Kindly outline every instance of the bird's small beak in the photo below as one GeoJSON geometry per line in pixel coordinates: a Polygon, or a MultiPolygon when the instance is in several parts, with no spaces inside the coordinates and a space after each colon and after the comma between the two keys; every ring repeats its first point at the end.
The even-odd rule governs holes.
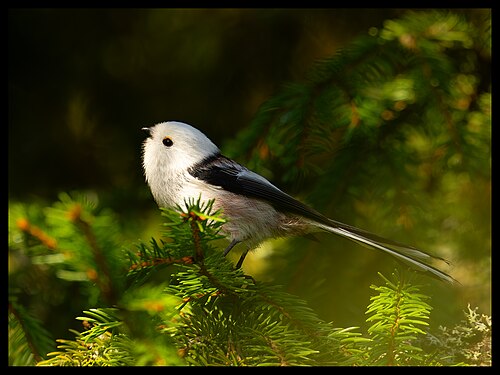
{"type": "Polygon", "coordinates": [[[148,136],[148,137],[151,136],[151,128],[149,127],[144,127],[140,129],[145,132],[148,136]]]}

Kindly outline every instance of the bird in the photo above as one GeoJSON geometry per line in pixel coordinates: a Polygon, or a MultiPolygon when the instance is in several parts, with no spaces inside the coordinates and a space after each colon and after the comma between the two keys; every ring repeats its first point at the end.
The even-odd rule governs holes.
{"type": "Polygon", "coordinates": [[[207,200],[214,200],[213,208],[221,211],[226,221],[220,231],[231,241],[224,251],[224,257],[239,243],[244,243],[246,247],[235,268],[240,268],[249,250],[256,248],[267,239],[294,236],[305,236],[318,232],[329,232],[348,239],[366,247],[382,251],[407,264],[416,270],[450,283],[457,282],[454,278],[438,268],[429,264],[434,258],[449,264],[446,260],[418,249],[329,218],[279,189],[265,178],[222,154],[219,148],[202,132],[193,126],[177,121],[167,121],[148,127],[141,128],[148,134],[142,145],[142,164],[146,181],[158,206],[164,208],[173,208],[180,207],[190,198],[207,200]]]}

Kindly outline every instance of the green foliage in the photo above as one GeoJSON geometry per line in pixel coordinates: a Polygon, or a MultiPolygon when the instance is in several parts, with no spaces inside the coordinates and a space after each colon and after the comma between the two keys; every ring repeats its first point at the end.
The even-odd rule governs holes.
{"type": "MultiPolygon", "coordinates": [[[[401,18],[386,21],[381,28],[374,27],[333,56],[317,63],[303,80],[285,85],[259,108],[250,125],[235,138],[224,145],[225,152],[271,180],[279,187],[307,202],[329,217],[417,247],[451,260],[455,279],[482,286],[462,297],[488,310],[490,306],[491,194],[491,15],[487,10],[469,16],[452,11],[406,11],[401,18]]],[[[358,249],[333,238],[321,239],[340,251],[310,253],[314,246],[295,241],[274,257],[274,263],[282,266],[282,272],[274,278],[276,282],[294,286],[294,293],[309,297],[309,280],[321,277],[326,286],[348,277],[355,284],[372,284],[372,275],[359,261],[358,249]],[[327,264],[349,264],[333,274],[327,264]],[[286,265],[279,261],[284,255],[287,259],[286,265]]],[[[383,256],[375,260],[377,269],[385,273],[391,272],[393,265],[383,256]]],[[[352,292],[338,288],[334,293],[337,302],[350,298],[360,300],[362,296],[354,297],[352,292]]],[[[328,308],[333,319],[343,318],[333,302],[328,308]]],[[[326,305],[324,293],[317,296],[316,304],[326,305]]],[[[453,313],[457,319],[461,311],[460,306],[453,313]]],[[[451,294],[444,294],[441,299],[448,300],[451,294]]]]}
{"type": "Polygon", "coordinates": [[[9,335],[8,340],[9,345],[8,349],[9,353],[9,365],[17,366],[18,365],[33,365],[39,360],[54,347],[51,335],[43,326],[42,322],[30,315],[23,306],[17,302],[14,294],[10,293],[9,297],[8,330],[9,335]]]}
{"type": "MultiPolygon", "coordinates": [[[[437,356],[438,352],[448,352],[455,358],[477,360],[472,354],[489,348],[474,342],[475,352],[461,344],[460,337],[470,337],[476,331],[482,331],[481,343],[488,339],[490,331],[482,322],[489,322],[488,317],[470,313],[470,329],[439,330],[441,336],[427,352],[421,346],[427,333],[431,308],[419,287],[403,281],[394,273],[392,281],[382,276],[385,286],[371,286],[378,294],[372,297],[366,313],[368,326],[366,335],[354,327],[340,328],[322,320],[299,298],[283,291],[279,286],[257,281],[232,265],[213,244],[220,239],[219,231],[224,222],[217,212],[212,212],[212,202],[205,203],[190,201],[176,210],[161,210],[165,220],[165,237],[159,242],[153,239],[148,245],[141,242],[136,246],[137,251],[109,249],[98,242],[100,251],[108,252],[105,257],[90,249],[95,238],[83,230],[80,235],[90,243],[84,245],[76,239],[71,251],[86,250],[92,255],[123,264],[126,258],[129,266],[104,268],[117,273],[108,275],[109,280],[123,280],[113,285],[114,304],[108,304],[108,294],[101,291],[102,285],[97,278],[72,278],[72,282],[87,284],[87,288],[97,289],[99,307],[87,307],[77,319],[83,323],[83,332],[71,329],[74,339],[57,339],[57,350],[50,349],[50,336],[40,323],[26,314],[16,301],[16,292],[11,291],[11,314],[9,320],[9,354],[13,365],[37,364],[41,366],[68,365],[88,366],[158,365],[314,366],[319,365],[398,365],[455,364],[449,357],[437,356]],[[460,332],[458,337],[449,332],[460,332]]],[[[66,218],[65,224],[57,219],[54,242],[45,242],[46,252],[59,251],[59,245],[75,225],[75,206],[80,207],[78,217],[93,223],[92,230],[99,233],[109,225],[112,214],[104,210],[96,215],[96,207],[91,205],[80,206],[82,197],[74,201],[62,194],[63,210],[60,201],[45,211],[50,216],[60,208],[59,218],[66,218]]],[[[49,260],[44,266],[58,270],[68,268],[77,269],[74,259],[67,258],[67,262],[53,262],[49,260]]],[[[20,231],[24,233],[23,244],[33,236],[33,225],[17,220],[20,231]]],[[[37,266],[43,253],[38,243],[23,249],[37,248],[37,266]]],[[[82,256],[83,268],[95,263],[82,256]]],[[[47,235],[39,228],[38,242],[47,235]]],[[[483,353],[481,364],[489,363],[483,353]]],[[[55,273],[64,280],[67,273],[55,273]]],[[[93,303],[92,297],[86,303],[93,303]]]]}
{"type": "Polygon", "coordinates": [[[372,28],[368,36],[359,38],[337,54],[316,64],[303,82],[286,85],[270,99],[263,103],[250,125],[233,141],[227,143],[225,149],[230,156],[249,159],[248,165],[291,191],[301,192],[315,205],[340,213],[358,212],[357,217],[369,216],[370,223],[376,221],[371,212],[390,213],[397,207],[400,212],[396,222],[389,225],[387,229],[396,224],[405,228],[416,227],[419,219],[429,220],[414,210],[424,206],[429,212],[449,190],[463,188],[446,182],[468,176],[486,184],[490,181],[491,135],[491,84],[489,80],[491,30],[488,16],[478,22],[452,12],[432,11],[428,12],[409,12],[400,19],[386,21],[382,29],[372,28]],[[383,196],[383,207],[373,202],[368,215],[360,210],[356,201],[376,202],[378,196],[383,196]],[[424,192],[432,194],[415,201],[424,192]]]}
{"type": "Polygon", "coordinates": [[[298,177],[316,174],[318,170],[341,173],[354,164],[370,175],[381,173],[380,167],[372,169],[375,162],[382,160],[388,163],[386,169],[403,162],[412,169],[419,168],[439,147],[441,151],[432,162],[444,167],[462,168],[465,163],[476,163],[476,169],[488,161],[490,122],[490,90],[487,73],[480,70],[481,58],[489,58],[491,51],[484,46],[484,40],[490,40],[491,29],[478,30],[476,25],[455,13],[437,12],[410,12],[401,19],[387,21],[381,30],[374,28],[370,36],[360,38],[336,55],[317,64],[304,82],[286,86],[271,99],[264,103],[249,126],[234,143],[228,144],[229,153],[235,156],[251,154],[252,167],[264,168],[263,162],[271,160],[287,171],[280,177],[284,183],[296,181],[298,177]],[[379,159],[365,160],[366,153],[347,153],[353,146],[368,153],[375,148],[380,154],[379,159]],[[471,144],[465,139],[482,132],[481,139],[471,144]],[[364,164],[355,163],[361,155],[364,164]]]}
{"type": "Polygon", "coordinates": [[[47,356],[53,356],[53,358],[37,363],[42,366],[117,366],[135,364],[130,354],[130,348],[133,344],[125,335],[117,333],[113,334],[113,329],[123,324],[116,315],[116,309],[108,308],[101,309],[93,309],[84,312],[87,316],[76,318],[83,321],[87,330],[81,333],[74,331],[75,336],[75,340],[68,340],[62,339],[56,340],[61,344],[57,346],[60,351],[48,353],[47,356]]]}
{"type": "Polygon", "coordinates": [[[421,363],[422,359],[420,355],[421,349],[413,345],[419,334],[425,335],[425,331],[420,327],[428,325],[431,306],[424,302],[428,297],[419,293],[419,288],[402,282],[397,278],[392,282],[385,278],[386,286],[372,286],[379,294],[371,298],[371,302],[366,313],[370,316],[365,321],[374,323],[367,329],[374,342],[370,354],[376,364],[392,365],[399,364],[411,365],[421,363]]]}

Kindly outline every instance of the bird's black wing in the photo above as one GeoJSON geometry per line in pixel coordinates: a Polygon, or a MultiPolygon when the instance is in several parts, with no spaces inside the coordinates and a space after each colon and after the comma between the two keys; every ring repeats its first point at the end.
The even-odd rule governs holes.
{"type": "Polygon", "coordinates": [[[212,185],[218,186],[233,193],[265,201],[280,211],[286,212],[303,216],[322,223],[326,225],[331,225],[330,220],[323,215],[280,190],[263,177],[232,160],[219,154],[215,154],[190,168],[189,173],[194,177],[212,185]]]}

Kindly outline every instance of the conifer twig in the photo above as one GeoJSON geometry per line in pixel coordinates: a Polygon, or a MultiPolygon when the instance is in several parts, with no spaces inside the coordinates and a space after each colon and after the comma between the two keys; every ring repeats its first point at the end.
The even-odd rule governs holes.
{"type": "Polygon", "coordinates": [[[113,287],[110,270],[104,254],[98,245],[97,240],[90,224],[82,218],[82,208],[80,204],[76,203],[68,212],[68,216],[70,219],[80,230],[89,244],[91,251],[99,271],[89,270],[87,271],[87,275],[97,284],[106,302],[113,305],[117,302],[117,297],[113,287]]]}

